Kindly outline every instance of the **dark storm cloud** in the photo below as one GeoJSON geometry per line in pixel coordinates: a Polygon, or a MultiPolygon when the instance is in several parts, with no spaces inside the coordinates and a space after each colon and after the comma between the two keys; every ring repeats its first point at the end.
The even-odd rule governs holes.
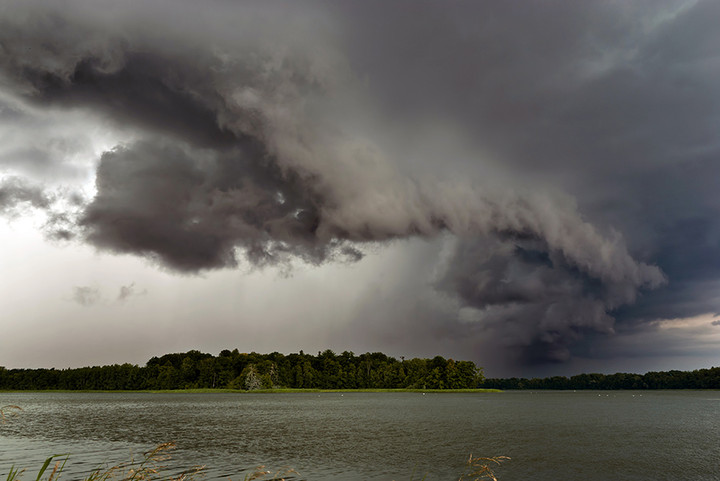
{"type": "MultiPolygon", "coordinates": [[[[614,319],[606,313],[615,304],[633,301],[604,291],[610,286],[620,285],[605,283],[584,274],[566,263],[562,257],[549,252],[542,242],[485,240],[481,242],[473,241],[462,242],[454,253],[447,271],[439,285],[447,291],[457,293],[465,305],[475,308],[480,320],[487,329],[501,331],[503,342],[509,345],[529,347],[524,353],[528,361],[549,360],[563,361],[568,359],[567,345],[577,340],[586,329],[612,334],[614,319]]],[[[633,296],[637,287],[630,282],[625,293],[633,296]]]]}
{"type": "Polygon", "coordinates": [[[26,66],[24,74],[32,89],[32,100],[42,105],[69,107],[81,105],[100,110],[120,124],[128,124],[181,136],[196,145],[218,148],[231,145],[238,138],[230,132],[222,129],[218,124],[218,111],[221,107],[222,100],[211,92],[193,91],[194,87],[212,83],[212,78],[204,78],[203,72],[220,66],[200,63],[190,66],[179,60],[145,52],[139,53],[122,51],[121,65],[114,66],[108,71],[105,63],[112,60],[88,56],[75,63],[68,79],[45,69],[37,70],[26,66]]]}
{"type": "Polygon", "coordinates": [[[461,243],[438,287],[459,293],[465,304],[478,309],[475,316],[496,330],[497,339],[525,347],[526,356],[560,360],[572,355],[572,345],[591,331],[624,333],[612,327],[719,311],[717,288],[719,251],[717,182],[720,148],[716,135],[720,125],[717,51],[720,45],[720,33],[710,25],[720,12],[718,2],[548,2],[523,6],[509,2],[485,2],[446,6],[422,4],[434,14],[406,19],[402,11],[392,9],[380,17],[366,4],[349,6],[342,14],[353,17],[347,43],[354,53],[354,67],[363,73],[393,117],[402,112],[409,118],[438,117],[452,121],[519,178],[573,194],[584,217],[599,228],[617,230],[636,257],[658,264],[668,276],[667,288],[638,292],[629,283],[604,284],[554,259],[542,242],[482,240],[461,243]]]}
{"type": "MultiPolygon", "coordinates": [[[[98,248],[149,257],[176,271],[191,272],[237,266],[242,256],[257,265],[283,263],[298,257],[309,263],[359,259],[366,245],[417,236],[430,238],[448,231],[457,237],[434,283],[471,313],[477,337],[489,336],[510,349],[520,349],[522,362],[566,361],[588,333],[614,334],[619,322],[631,325],[673,312],[679,317],[718,305],[698,298],[718,276],[717,197],[710,179],[716,178],[718,100],[716,48],[720,34],[706,22],[719,14],[716,2],[623,3],[549,2],[519,5],[512,2],[437,4],[394,4],[372,2],[294,3],[292,23],[273,2],[232,7],[220,2],[204,14],[189,4],[113,7],[111,20],[98,8],[58,10],[15,6],[0,24],[0,74],[8,92],[32,106],[92,112],[112,123],[132,139],[101,155],[96,174],[97,195],[84,209],[74,230],[98,248]],[[378,121],[379,145],[409,142],[403,133],[431,120],[458,132],[477,151],[471,156],[447,152],[444,159],[395,159],[343,129],[341,120],[365,115],[378,121]],[[492,164],[506,175],[498,179],[475,175],[461,181],[426,181],[425,169],[472,172],[492,164]],[[183,31],[182,18],[198,20],[183,31]],[[349,105],[357,111],[336,113],[349,105]]],[[[446,329],[456,333],[467,329],[454,319],[446,329]]]]}
{"type": "Polygon", "coordinates": [[[336,239],[318,240],[315,234],[318,227],[317,208],[293,186],[293,182],[257,166],[259,153],[239,147],[223,152],[198,150],[179,143],[142,141],[104,154],[97,172],[98,194],[86,210],[81,223],[89,229],[88,239],[95,245],[122,252],[136,253],[158,258],[163,263],[177,270],[194,272],[205,269],[235,266],[237,262],[235,249],[243,246],[248,258],[258,264],[278,262],[288,255],[296,255],[316,263],[334,255],[334,248],[343,251],[336,239]]]}
{"type": "Polygon", "coordinates": [[[347,3],[341,11],[349,20],[348,48],[353,52],[354,67],[361,71],[392,113],[403,112],[413,116],[440,116],[460,120],[459,125],[479,138],[483,147],[499,153],[503,161],[537,174],[567,175],[570,168],[573,181],[619,168],[628,172],[643,166],[657,167],[659,158],[678,154],[678,149],[714,144],[713,116],[717,111],[716,64],[712,61],[720,35],[706,24],[720,9],[716,2],[582,2],[555,1],[527,5],[498,1],[455,3],[452,9],[435,2],[423,3],[424,14],[409,18],[403,8],[388,9],[381,16],[366,3],[347,3]],[[698,122],[698,116],[707,117],[707,122],[698,122]]]}

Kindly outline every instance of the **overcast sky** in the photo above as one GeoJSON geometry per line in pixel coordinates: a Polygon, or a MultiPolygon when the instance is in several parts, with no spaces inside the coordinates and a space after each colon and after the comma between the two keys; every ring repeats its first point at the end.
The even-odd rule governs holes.
{"type": "Polygon", "coordinates": [[[202,2],[180,1],[0,0],[0,364],[9,367],[72,367],[127,362],[143,364],[152,356],[195,349],[216,354],[224,348],[250,352],[381,351],[393,356],[447,357],[476,361],[490,377],[703,368],[720,365],[720,75],[720,1],[452,1],[202,2]]]}

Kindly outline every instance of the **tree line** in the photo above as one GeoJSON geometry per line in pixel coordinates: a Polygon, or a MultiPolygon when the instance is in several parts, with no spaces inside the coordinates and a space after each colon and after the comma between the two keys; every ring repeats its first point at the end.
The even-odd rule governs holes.
{"type": "Polygon", "coordinates": [[[405,388],[426,389],[465,389],[474,388],[550,390],[685,389],[720,389],[720,367],[690,371],[649,372],[645,374],[618,373],[614,374],[589,373],[570,377],[558,376],[543,378],[484,378],[482,369],[469,361],[457,361],[437,356],[431,359],[397,359],[378,352],[358,355],[348,351],[338,354],[328,350],[312,355],[302,352],[286,355],[276,352],[268,354],[242,353],[236,350],[222,350],[217,356],[195,350],[153,357],[143,366],[128,364],[87,367],[71,369],[6,369],[0,366],[0,390],[134,390],[224,388],[247,390],[280,388],[343,389],[405,388]]]}
{"type": "Polygon", "coordinates": [[[495,378],[486,379],[481,383],[481,387],[508,390],[520,389],[539,390],[545,389],[560,390],[599,390],[648,389],[720,389],[720,367],[714,367],[707,369],[702,369],[691,371],[682,371],[674,370],[662,372],[649,372],[645,374],[615,373],[607,375],[598,373],[582,374],[570,377],[559,376],[543,378],[507,378],[503,379],[495,378]]]}
{"type": "Polygon", "coordinates": [[[457,361],[437,356],[431,359],[416,358],[399,360],[379,352],[356,355],[348,350],[338,355],[329,349],[312,356],[303,352],[286,355],[276,352],[268,354],[241,353],[236,349],[223,351],[216,356],[195,350],[153,357],[143,366],[127,364],[64,369],[6,369],[0,366],[0,389],[7,390],[140,390],[218,388],[226,388],[247,390],[281,388],[343,389],[384,388],[455,389],[476,388],[483,380],[482,369],[469,361],[457,361]]]}

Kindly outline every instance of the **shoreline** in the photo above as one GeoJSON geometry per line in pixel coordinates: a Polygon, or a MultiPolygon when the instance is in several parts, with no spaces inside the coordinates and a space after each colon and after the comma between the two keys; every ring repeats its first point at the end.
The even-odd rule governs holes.
{"type": "Polygon", "coordinates": [[[497,389],[405,389],[371,389],[319,389],[287,388],[248,390],[201,388],[196,389],[154,390],[35,390],[0,390],[0,393],[120,393],[177,394],[211,394],[215,393],[252,394],[283,394],[306,393],[467,393],[471,394],[480,393],[500,393],[504,391],[497,389]]]}

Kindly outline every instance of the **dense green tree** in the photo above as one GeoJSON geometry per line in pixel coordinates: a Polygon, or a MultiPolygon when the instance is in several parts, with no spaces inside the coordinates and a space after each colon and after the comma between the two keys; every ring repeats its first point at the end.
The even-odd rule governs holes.
{"type": "Polygon", "coordinates": [[[164,364],[159,367],[157,387],[160,389],[177,389],[180,384],[180,376],[177,369],[176,369],[169,359],[164,364]]]}
{"type": "Polygon", "coordinates": [[[396,359],[379,352],[356,355],[348,350],[339,355],[330,350],[321,351],[315,356],[300,352],[287,355],[275,352],[269,354],[247,353],[225,349],[217,357],[196,350],[153,357],[142,367],[130,364],[87,367],[72,369],[8,369],[0,367],[0,389],[30,390],[35,389],[104,390],[210,388],[230,387],[244,390],[247,386],[306,388],[428,388],[451,389],[481,387],[511,389],[720,389],[720,367],[690,371],[650,372],[644,375],[624,373],[607,375],[598,373],[582,374],[571,377],[484,379],[482,371],[473,362],[448,359],[438,356],[431,359],[396,359]],[[251,371],[255,380],[247,385],[248,375],[251,371]]]}
{"type": "Polygon", "coordinates": [[[570,378],[560,377],[554,377],[542,379],[524,379],[520,378],[500,379],[485,379],[480,385],[487,388],[510,389],[579,389],[602,390],[625,389],[720,389],[720,367],[688,371],[649,372],[643,375],[638,374],[618,373],[608,375],[596,373],[574,375],[570,378]]]}

